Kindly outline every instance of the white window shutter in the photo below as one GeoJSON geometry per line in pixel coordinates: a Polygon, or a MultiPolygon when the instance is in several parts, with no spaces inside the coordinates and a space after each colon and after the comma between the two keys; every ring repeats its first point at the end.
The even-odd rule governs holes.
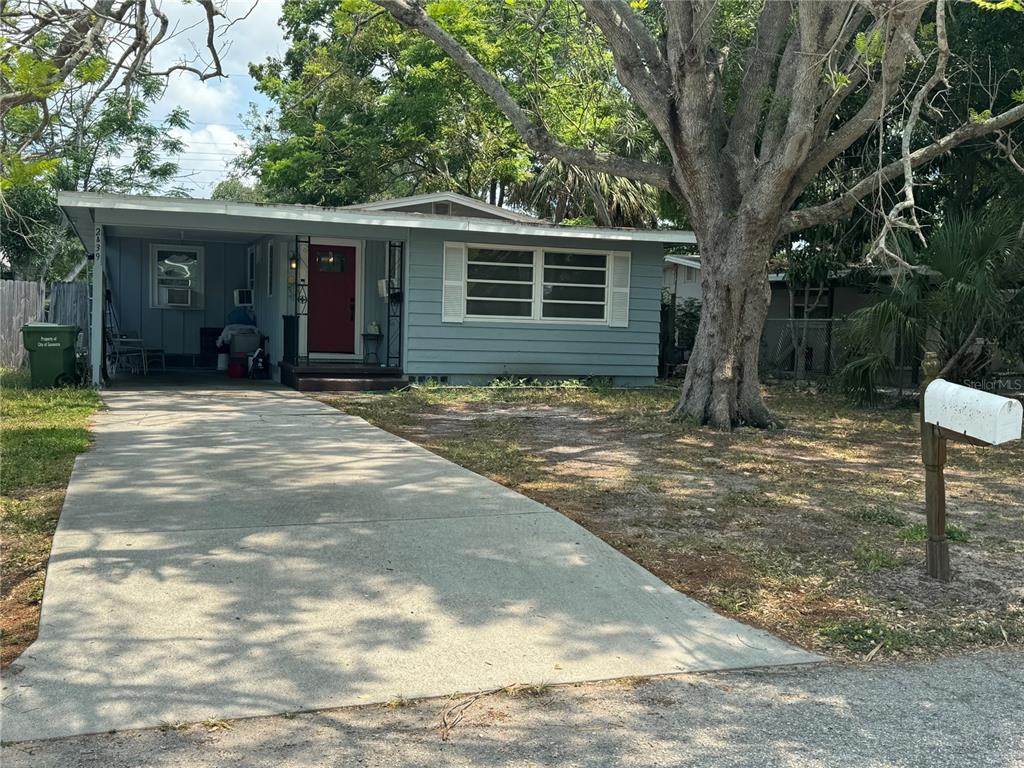
{"type": "Polygon", "coordinates": [[[627,327],[629,320],[629,303],[631,260],[631,254],[627,252],[615,252],[611,254],[608,319],[608,325],[614,327],[627,327]]]}
{"type": "Polygon", "coordinates": [[[442,322],[459,323],[463,322],[465,311],[465,294],[466,246],[462,243],[445,242],[444,246],[443,267],[442,310],[442,322]]]}

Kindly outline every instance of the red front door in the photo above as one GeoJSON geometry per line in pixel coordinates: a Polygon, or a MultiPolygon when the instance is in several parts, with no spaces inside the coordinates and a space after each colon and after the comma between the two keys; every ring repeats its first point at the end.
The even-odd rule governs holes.
{"type": "Polygon", "coordinates": [[[355,353],[356,255],[356,249],[352,246],[324,245],[309,245],[308,327],[308,349],[310,354],[323,353],[355,353]]]}

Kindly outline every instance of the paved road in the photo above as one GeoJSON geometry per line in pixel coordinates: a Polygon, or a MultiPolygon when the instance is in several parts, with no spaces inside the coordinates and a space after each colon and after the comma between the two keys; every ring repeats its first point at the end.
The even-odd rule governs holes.
{"type": "Polygon", "coordinates": [[[1024,763],[1024,654],[1005,651],[927,665],[849,667],[821,665],[763,671],[684,675],[631,686],[615,683],[559,687],[538,696],[494,696],[477,700],[443,742],[438,734],[439,713],[449,702],[432,700],[395,710],[369,707],[234,722],[230,730],[210,730],[202,726],[164,732],[153,730],[14,745],[1,754],[5,768],[208,768],[234,766],[250,768],[319,768],[323,766],[364,766],[368,768],[458,767],[485,766],[572,768],[683,766],[692,768],[1020,768],[1024,763]]]}
{"type": "Polygon", "coordinates": [[[204,389],[161,386],[110,392],[95,425],[96,445],[76,464],[55,539],[44,596],[40,635],[4,680],[2,737],[8,742],[222,717],[252,716],[477,690],[523,682],[563,682],[813,661],[815,657],[715,613],[678,593],[561,515],[398,438],[292,391],[273,386],[249,387],[225,384],[204,389]]]}

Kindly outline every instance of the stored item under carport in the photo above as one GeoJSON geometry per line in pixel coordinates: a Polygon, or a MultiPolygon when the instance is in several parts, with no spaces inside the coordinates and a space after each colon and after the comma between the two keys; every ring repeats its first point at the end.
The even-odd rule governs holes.
{"type": "Polygon", "coordinates": [[[248,354],[231,354],[228,366],[228,376],[231,378],[244,378],[247,374],[248,354]]]}

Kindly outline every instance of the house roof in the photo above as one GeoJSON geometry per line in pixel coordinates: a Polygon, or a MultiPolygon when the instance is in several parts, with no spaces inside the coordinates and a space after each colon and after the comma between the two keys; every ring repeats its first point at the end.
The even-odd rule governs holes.
{"type": "Polygon", "coordinates": [[[289,225],[290,230],[305,223],[345,224],[443,231],[462,234],[500,234],[627,242],[655,242],[667,244],[696,243],[694,233],[681,230],[646,230],[604,227],[581,227],[553,224],[541,221],[511,221],[489,218],[463,217],[384,210],[366,210],[359,208],[329,208],[301,205],[243,203],[230,201],[173,197],[140,196],[87,192],[59,192],[58,203],[84,242],[90,242],[94,223],[107,223],[103,219],[116,215],[121,221],[134,212],[167,216],[198,217],[187,221],[215,221],[217,228],[230,231],[232,221],[260,219],[289,225]]]}
{"type": "Polygon", "coordinates": [[[665,257],[665,261],[669,263],[680,265],[696,269],[700,269],[701,267],[699,255],[689,256],[684,256],[672,254],[667,254],[665,257]]]}
{"type": "Polygon", "coordinates": [[[484,202],[474,198],[454,192],[443,191],[396,198],[386,199],[373,202],[355,204],[341,207],[345,209],[362,210],[372,211],[377,210],[391,210],[412,205],[439,202],[445,202],[460,205],[512,221],[528,223],[544,223],[544,220],[484,202]]]}

